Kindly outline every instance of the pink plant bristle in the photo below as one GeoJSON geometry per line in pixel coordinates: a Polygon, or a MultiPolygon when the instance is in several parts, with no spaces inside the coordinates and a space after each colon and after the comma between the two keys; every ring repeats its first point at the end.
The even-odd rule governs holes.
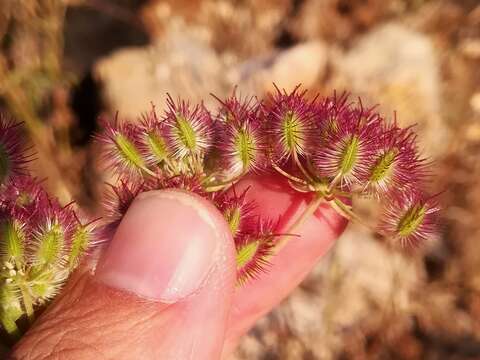
{"type": "Polygon", "coordinates": [[[224,217],[231,230],[237,254],[237,283],[242,285],[261,276],[269,267],[274,256],[291,237],[296,235],[304,220],[318,208],[319,199],[329,203],[341,215],[348,219],[365,223],[351,205],[354,196],[369,197],[378,201],[383,209],[375,231],[404,248],[413,248],[438,235],[440,205],[437,195],[430,195],[426,190],[432,177],[431,162],[420,154],[414,127],[401,128],[394,117],[390,122],[373,107],[364,107],[360,99],[353,101],[346,92],[328,97],[312,96],[298,85],[290,92],[277,88],[262,101],[254,97],[240,97],[235,93],[223,100],[219,99],[218,109],[213,114],[202,105],[167,96],[167,107],[161,114],[154,107],[136,123],[121,120],[117,115],[113,121],[102,120],[103,131],[95,136],[103,149],[101,163],[116,176],[105,195],[103,205],[104,215],[102,224],[83,215],[74,202],[64,205],[44,190],[42,183],[29,174],[28,165],[34,155],[24,144],[21,125],[0,114],[0,230],[4,240],[0,247],[0,255],[3,266],[0,270],[0,282],[12,285],[8,288],[22,313],[15,313],[13,323],[25,314],[32,319],[34,310],[51,300],[60,290],[70,274],[98,243],[110,240],[135,198],[143,192],[165,189],[180,189],[191,192],[211,202],[224,217]],[[314,199],[288,229],[279,229],[279,221],[260,215],[258,204],[249,195],[249,190],[235,185],[247,176],[253,174],[260,178],[267,173],[285,177],[293,190],[311,194],[314,199]],[[24,294],[16,291],[16,280],[31,288],[24,294]]]}
{"type": "Polygon", "coordinates": [[[32,286],[29,291],[32,298],[30,302],[36,307],[51,299],[60,289],[66,280],[68,273],[74,269],[95,244],[95,225],[78,213],[73,202],[64,206],[44,189],[41,182],[29,174],[28,164],[33,158],[32,151],[25,146],[21,125],[0,114],[0,166],[1,170],[0,187],[0,225],[2,243],[0,243],[0,255],[3,267],[0,272],[0,281],[10,284],[15,290],[15,281],[20,281],[26,286],[32,286]],[[85,243],[75,249],[75,254],[71,255],[76,232],[79,228],[85,232],[85,243]],[[43,293],[37,293],[32,289],[38,281],[44,281],[42,289],[43,293]],[[12,279],[6,269],[10,269],[17,275],[12,279]],[[54,246],[44,245],[55,242],[54,246]],[[10,242],[5,241],[8,235],[10,242]],[[38,277],[32,280],[30,276],[38,277]]]}
{"type": "MultiPolygon", "coordinates": [[[[154,107],[135,125],[118,121],[106,123],[104,133],[97,136],[105,145],[105,167],[113,169],[119,180],[106,204],[110,227],[115,227],[127,209],[128,205],[139,192],[169,188],[179,188],[189,190],[213,202],[220,212],[229,215],[234,207],[241,214],[239,229],[233,234],[237,248],[255,241],[259,246],[246,266],[238,271],[241,281],[254,278],[268,267],[269,258],[273,255],[276,241],[282,234],[275,234],[275,226],[267,232],[259,231],[273,222],[256,214],[254,201],[244,203],[245,193],[237,194],[233,185],[250,173],[260,175],[271,172],[286,176],[294,190],[319,193],[328,201],[342,202],[345,197],[373,197],[385,208],[376,231],[404,247],[416,245],[437,234],[437,206],[425,189],[431,175],[430,162],[419,154],[416,134],[413,127],[401,128],[395,118],[390,122],[374,108],[364,107],[360,99],[353,101],[346,92],[328,97],[312,96],[298,86],[291,93],[277,88],[262,101],[254,97],[240,97],[235,93],[223,100],[216,97],[220,105],[213,115],[200,104],[195,106],[186,101],[167,96],[167,109],[160,115],[154,107]],[[131,168],[122,162],[115,139],[117,133],[125,134],[138,149],[148,167],[147,172],[131,168]],[[155,157],[145,139],[152,134],[164,140],[166,160],[155,157]],[[417,212],[408,212],[414,206],[417,212]]],[[[344,203],[339,213],[349,218],[350,206],[344,203]]]]}

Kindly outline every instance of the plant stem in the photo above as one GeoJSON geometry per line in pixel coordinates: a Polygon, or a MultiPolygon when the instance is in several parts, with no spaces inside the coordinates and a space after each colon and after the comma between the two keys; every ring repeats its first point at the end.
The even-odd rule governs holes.
{"type": "Polygon", "coordinates": [[[339,172],[334,178],[330,184],[329,185],[328,190],[330,193],[333,189],[338,183],[341,179],[342,175],[343,174],[339,172]]]}
{"type": "Polygon", "coordinates": [[[331,205],[337,212],[348,220],[352,220],[355,221],[369,229],[373,229],[373,227],[360,217],[351,210],[349,206],[348,206],[340,200],[336,198],[328,202],[331,204],[331,205]]]}
{"type": "Polygon", "coordinates": [[[18,327],[15,321],[10,317],[6,314],[4,314],[1,318],[1,323],[6,332],[13,338],[16,339],[20,337],[20,332],[18,327]]]}
{"type": "Polygon", "coordinates": [[[23,283],[19,285],[19,286],[25,311],[29,321],[31,324],[34,320],[34,314],[32,298],[29,293],[27,287],[23,283]]]}
{"type": "Polygon", "coordinates": [[[280,168],[275,164],[272,163],[272,167],[279,173],[292,181],[297,182],[302,184],[307,185],[307,182],[286,172],[280,168]]]}
{"type": "Polygon", "coordinates": [[[242,173],[227,180],[223,182],[219,182],[215,184],[209,185],[211,186],[206,186],[205,189],[208,192],[213,192],[221,190],[228,186],[232,185],[243,177],[246,173],[246,171],[242,171],[242,173]]]}
{"type": "Polygon", "coordinates": [[[309,217],[313,215],[318,208],[325,200],[323,194],[319,192],[315,194],[315,198],[309,203],[307,207],[304,211],[286,231],[285,234],[280,237],[276,244],[274,248],[274,254],[278,254],[279,251],[285,246],[292,236],[291,234],[298,230],[298,228],[302,226],[309,217]]]}
{"type": "Polygon", "coordinates": [[[314,180],[306,170],[303,166],[299,160],[297,155],[295,151],[293,156],[294,158],[294,162],[295,162],[297,166],[305,177],[306,177],[309,182],[314,182],[314,180]]]}
{"type": "Polygon", "coordinates": [[[156,178],[157,176],[157,174],[156,174],[152,171],[146,167],[145,166],[141,166],[140,169],[146,173],[148,175],[156,178]]]}

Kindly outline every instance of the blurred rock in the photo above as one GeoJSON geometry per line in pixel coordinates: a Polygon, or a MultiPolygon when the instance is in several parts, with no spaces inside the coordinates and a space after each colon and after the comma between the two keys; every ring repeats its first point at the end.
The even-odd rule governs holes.
{"type": "Polygon", "coordinates": [[[430,156],[443,154],[448,138],[447,128],[442,118],[441,95],[441,86],[439,70],[439,61],[432,43],[428,37],[396,23],[389,23],[369,33],[363,37],[344,55],[333,58],[336,74],[333,86],[338,89],[345,89],[361,96],[371,105],[379,103],[381,111],[387,115],[397,111],[398,118],[400,125],[408,125],[417,123],[422,145],[430,156]]]}
{"type": "Polygon", "coordinates": [[[94,74],[97,80],[102,84],[104,100],[111,111],[119,111],[123,116],[134,117],[149,108],[151,102],[162,108],[166,91],[175,96],[180,95],[184,98],[197,102],[204,101],[208,108],[214,109],[217,101],[207,95],[213,93],[222,97],[237,85],[241,94],[262,96],[266,91],[272,89],[274,83],[279,87],[291,90],[300,83],[307,88],[319,81],[325,74],[328,56],[328,49],[322,42],[314,41],[301,44],[286,50],[260,56],[237,65],[235,61],[228,65],[224,57],[220,57],[207,45],[207,41],[198,34],[176,30],[171,30],[158,44],[140,48],[125,48],[96,63],[94,74]]]}
{"type": "Polygon", "coordinates": [[[467,127],[465,133],[466,131],[465,139],[473,143],[476,142],[480,142],[480,124],[478,123],[473,123],[475,124],[471,124],[467,127]]]}
{"type": "Polygon", "coordinates": [[[232,86],[238,83],[240,90],[244,93],[250,93],[260,95],[273,88],[273,82],[280,88],[285,88],[288,92],[301,83],[305,88],[309,88],[322,78],[326,71],[328,56],[328,49],[326,45],[319,41],[312,41],[303,43],[283,51],[271,55],[249,60],[231,69],[228,75],[228,80],[232,86]]]}
{"type": "Polygon", "coordinates": [[[185,28],[195,28],[199,31],[204,32],[210,39],[209,45],[220,54],[227,54],[243,59],[269,51],[282,31],[282,24],[287,16],[291,5],[291,0],[264,0],[260,1],[252,0],[233,1],[223,0],[148,0],[142,12],[142,19],[153,39],[161,39],[172,22],[176,22],[180,18],[185,20],[185,28]]]}
{"type": "Polygon", "coordinates": [[[165,95],[168,91],[174,98],[180,95],[184,98],[196,102],[204,100],[207,105],[216,102],[207,94],[212,93],[222,94],[225,92],[224,73],[225,69],[222,62],[214,51],[198,36],[181,30],[182,26],[178,24],[164,37],[162,42],[146,47],[135,47],[122,49],[99,61],[94,68],[94,75],[103,87],[103,98],[108,108],[112,111],[119,111],[122,116],[135,117],[150,108],[152,102],[160,108],[164,106],[165,95]]]}
{"type": "Polygon", "coordinates": [[[317,39],[319,38],[330,41],[349,43],[359,35],[369,30],[386,19],[402,14],[408,5],[408,0],[306,0],[297,2],[298,8],[294,17],[289,24],[290,31],[298,38],[303,40],[308,39],[317,39]]]}
{"type": "Polygon", "coordinates": [[[470,100],[470,103],[472,110],[479,114],[480,114],[480,92],[473,94],[470,100]]]}
{"type": "Polygon", "coordinates": [[[468,57],[474,59],[479,59],[480,57],[480,39],[464,39],[460,45],[460,49],[463,54],[468,57]]]}

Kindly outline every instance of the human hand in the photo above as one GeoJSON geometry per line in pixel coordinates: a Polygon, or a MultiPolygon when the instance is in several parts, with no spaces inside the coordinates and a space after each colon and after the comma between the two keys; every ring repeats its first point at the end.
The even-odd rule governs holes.
{"type": "MultiPolygon", "coordinates": [[[[16,346],[12,354],[13,359],[148,359],[218,359],[231,353],[241,336],[262,316],[268,312],[296,287],[344,230],[347,222],[327,205],[322,205],[313,216],[304,223],[297,233],[273,259],[268,272],[242,287],[235,288],[235,261],[233,239],[221,214],[203,198],[177,190],[161,190],[140,195],[131,206],[108,247],[100,258],[95,271],[78,271],[61,294],[16,346]]],[[[288,227],[304,209],[309,196],[291,190],[283,178],[261,176],[247,178],[237,185],[238,191],[250,187],[246,197],[255,198],[260,214],[275,219],[280,218],[279,232],[288,227]]]]}

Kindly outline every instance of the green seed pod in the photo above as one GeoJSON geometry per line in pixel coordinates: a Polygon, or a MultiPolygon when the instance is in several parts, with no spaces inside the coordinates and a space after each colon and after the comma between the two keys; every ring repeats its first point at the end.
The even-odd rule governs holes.
{"type": "Polygon", "coordinates": [[[417,231],[419,227],[422,223],[427,211],[426,207],[422,204],[416,204],[407,210],[405,214],[401,218],[398,223],[397,228],[397,234],[402,237],[406,237],[410,236],[417,231]]]}
{"type": "Polygon", "coordinates": [[[295,154],[302,154],[305,147],[305,138],[304,134],[306,131],[306,126],[294,112],[288,111],[284,116],[283,120],[280,125],[281,127],[281,140],[284,147],[286,153],[295,154]]]}
{"type": "Polygon", "coordinates": [[[171,147],[173,155],[178,159],[185,159],[185,157],[198,158],[202,158],[211,145],[211,134],[212,128],[210,114],[201,106],[191,107],[187,102],[181,101],[176,104],[170,96],[167,99],[168,109],[165,116],[165,123],[168,143],[171,147]]]}
{"type": "Polygon", "coordinates": [[[369,181],[373,183],[378,183],[383,182],[391,175],[393,165],[395,161],[396,155],[396,150],[391,150],[386,152],[382,155],[380,157],[377,161],[373,168],[370,176],[369,181]]]}
{"type": "Polygon", "coordinates": [[[146,137],[146,144],[148,148],[148,159],[150,159],[156,163],[160,163],[168,159],[169,155],[169,151],[165,139],[159,135],[153,132],[149,132],[146,137]]]}
{"type": "Polygon", "coordinates": [[[224,216],[229,226],[233,236],[236,236],[239,230],[241,221],[241,211],[240,207],[230,207],[225,209],[224,216]]]}
{"type": "Polygon", "coordinates": [[[104,122],[105,132],[97,137],[100,142],[104,144],[104,149],[103,158],[109,168],[113,169],[119,175],[137,175],[144,173],[152,175],[151,171],[147,167],[140,151],[138,147],[139,143],[139,129],[131,124],[112,124],[104,122]]]}
{"type": "Polygon", "coordinates": [[[180,144],[182,146],[190,152],[195,153],[197,149],[197,141],[195,132],[193,128],[186,118],[180,115],[176,115],[176,122],[174,128],[174,133],[176,138],[180,144]]]}
{"type": "Polygon", "coordinates": [[[92,234],[90,230],[85,226],[78,226],[74,233],[72,237],[72,241],[68,259],[68,264],[70,271],[77,267],[81,259],[86,252],[89,248],[92,242],[92,234]]]}
{"type": "Polygon", "coordinates": [[[23,315],[23,311],[20,300],[19,296],[20,290],[13,284],[6,283],[3,277],[0,281],[2,282],[0,286],[0,320],[5,330],[8,334],[18,336],[18,328],[15,322],[23,315]]]}
{"type": "Polygon", "coordinates": [[[340,174],[345,175],[349,174],[355,166],[357,162],[359,150],[359,141],[358,137],[354,136],[352,138],[345,142],[342,152],[340,160],[339,169],[340,174]]]}
{"type": "Polygon", "coordinates": [[[36,245],[33,256],[34,264],[40,268],[55,265],[62,257],[65,238],[64,239],[65,234],[61,226],[58,222],[54,221],[53,223],[47,224],[47,226],[36,234],[35,239],[36,245]]]}
{"type": "Polygon", "coordinates": [[[260,242],[261,241],[257,240],[244,244],[241,245],[237,248],[236,259],[237,268],[240,269],[244,267],[254,259],[256,255],[260,245],[260,242]]]}
{"type": "Polygon", "coordinates": [[[4,221],[0,222],[0,254],[2,262],[10,262],[19,267],[24,263],[25,239],[25,235],[24,230],[19,221],[12,218],[4,221]]]}
{"type": "Polygon", "coordinates": [[[145,167],[143,160],[139,151],[136,147],[133,142],[128,139],[127,137],[122,134],[117,134],[114,139],[118,150],[118,154],[129,167],[141,169],[145,167]]]}
{"type": "Polygon", "coordinates": [[[272,235],[266,235],[258,238],[248,237],[236,240],[236,254],[237,276],[237,284],[242,285],[250,279],[254,279],[255,278],[268,267],[269,263],[268,259],[271,255],[271,251],[274,245],[272,235]]]}
{"type": "Polygon", "coordinates": [[[40,272],[36,274],[30,279],[29,278],[28,287],[33,298],[35,303],[42,303],[49,300],[54,298],[58,293],[67,278],[69,273],[68,269],[66,269],[60,266],[56,266],[48,269],[45,269],[40,272]]]}

